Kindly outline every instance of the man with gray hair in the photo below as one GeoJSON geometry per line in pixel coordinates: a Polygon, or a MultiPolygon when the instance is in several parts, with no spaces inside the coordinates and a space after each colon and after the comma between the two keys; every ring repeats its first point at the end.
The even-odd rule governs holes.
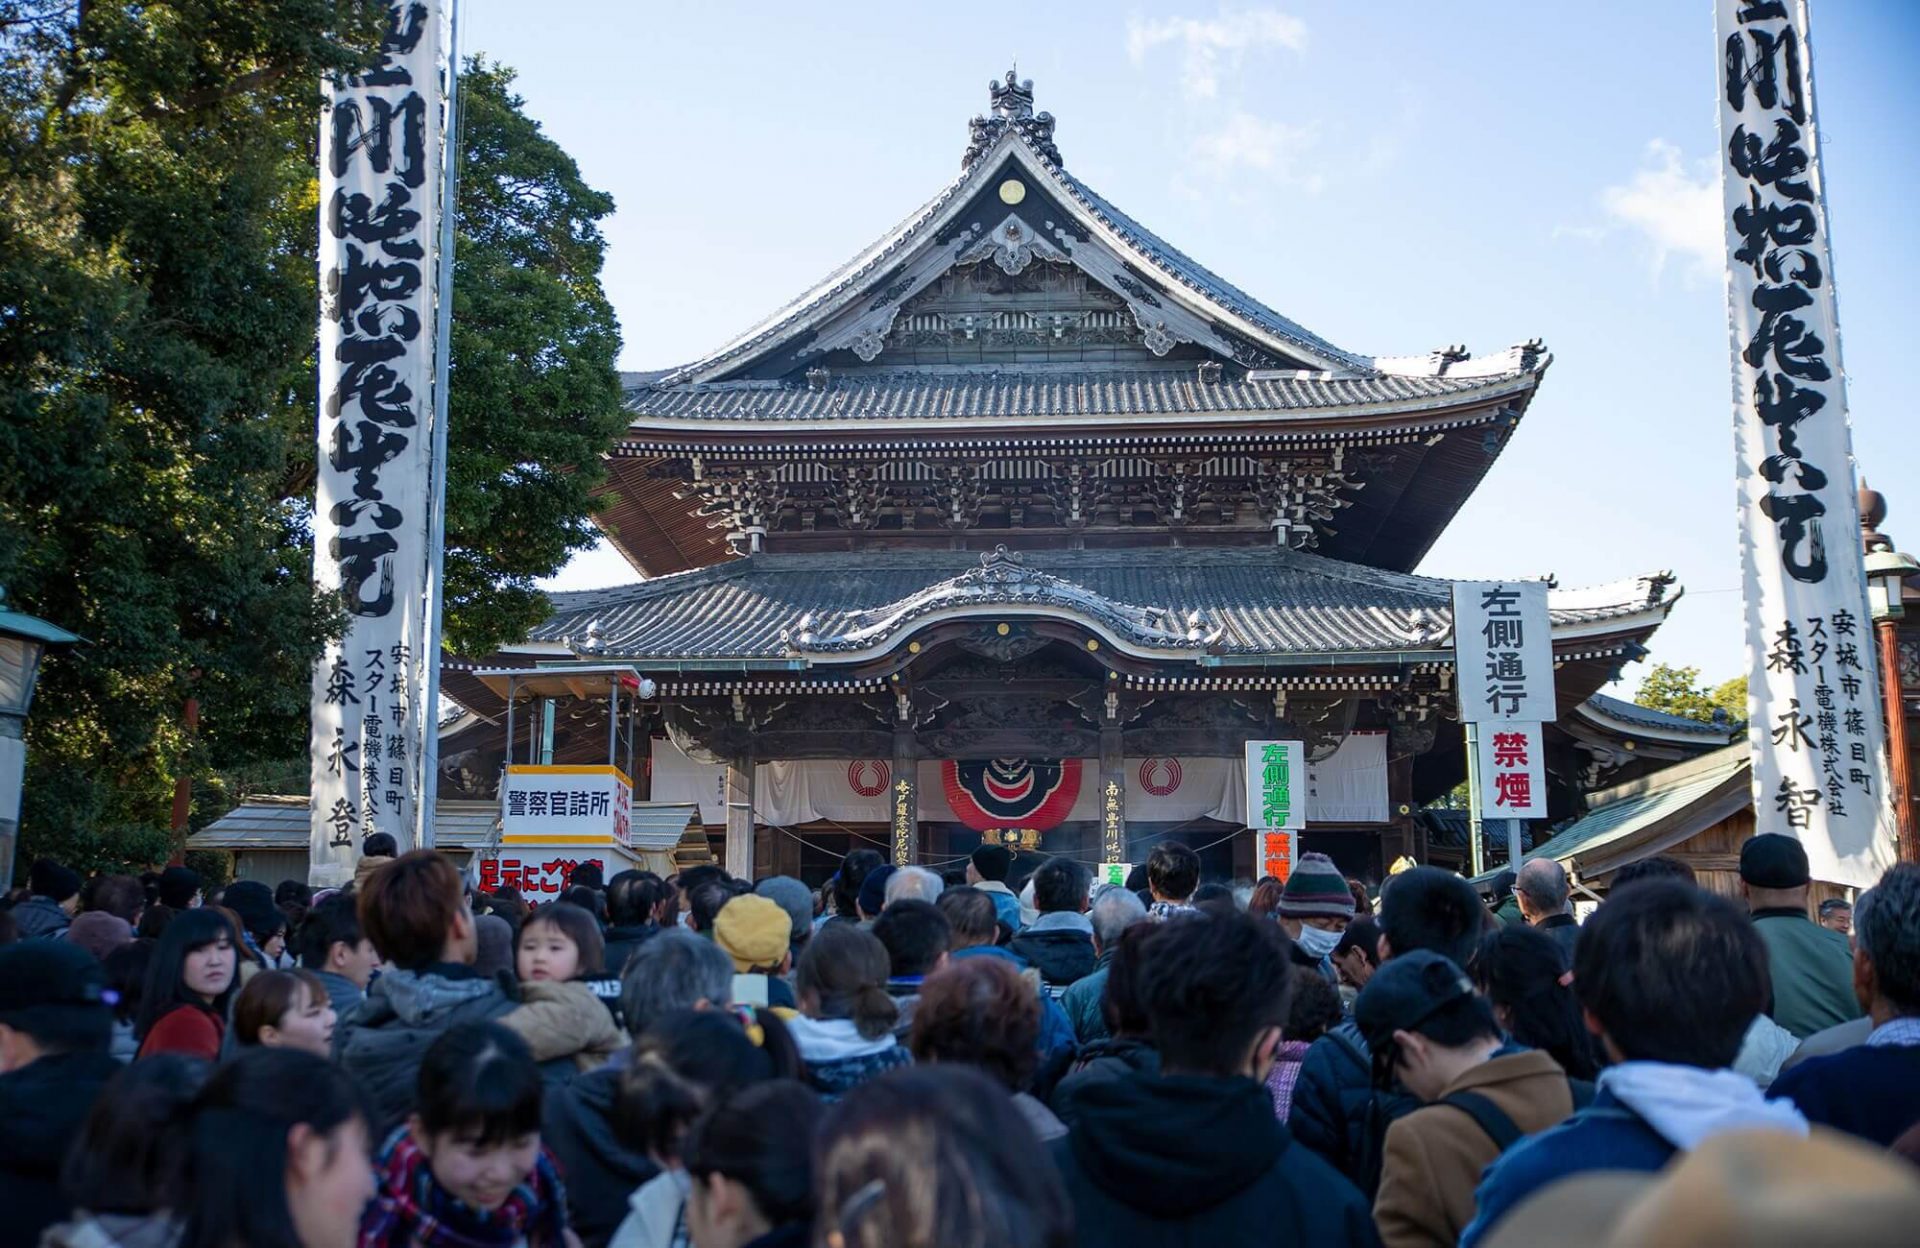
{"type": "Polygon", "coordinates": [[[884,891],[884,905],[890,907],[894,902],[905,899],[921,900],[931,904],[936,903],[945,886],[939,875],[924,867],[908,866],[896,870],[887,880],[884,891]]]}
{"type": "Polygon", "coordinates": [[[755,894],[772,900],[787,912],[792,928],[789,946],[793,964],[797,966],[799,958],[814,929],[813,899],[811,890],[799,879],[782,875],[761,880],[754,887],[755,894]]]}
{"type": "Polygon", "coordinates": [[[1806,1061],[1781,1075],[1768,1095],[1788,1099],[1814,1124],[1847,1132],[1877,1147],[1886,1148],[1920,1122],[1920,865],[1902,862],[1888,869],[1871,891],[1871,905],[1856,914],[1852,988],[1872,1025],[1864,1043],[1839,1053],[1806,1061]]]}
{"type": "Polygon", "coordinates": [[[1108,1038],[1110,1033],[1101,1010],[1101,1003],[1113,953],[1127,928],[1147,920],[1147,909],[1137,894],[1117,885],[1106,884],[1095,890],[1089,913],[1097,956],[1095,970],[1066,989],[1060,1000],[1079,1042],[1084,1045],[1095,1040],[1108,1038]]]}
{"type": "MultiPolygon", "coordinates": [[[[583,1074],[562,1088],[550,1090],[544,1099],[541,1139],[563,1166],[574,1229],[585,1243],[608,1243],[628,1212],[628,1196],[660,1172],[645,1151],[624,1144],[613,1125],[620,1078],[631,1051],[623,1049],[606,1067],[583,1074]]],[[[623,971],[621,1005],[630,1036],[639,1037],[660,1018],[677,1011],[729,1008],[735,970],[732,959],[713,941],[681,928],[661,932],[636,948],[623,971]]]]}
{"type": "Polygon", "coordinates": [[[1529,860],[1521,867],[1514,884],[1515,896],[1524,919],[1557,940],[1566,951],[1570,964],[1579,928],[1569,906],[1570,888],[1565,869],[1555,859],[1541,857],[1529,860]]]}

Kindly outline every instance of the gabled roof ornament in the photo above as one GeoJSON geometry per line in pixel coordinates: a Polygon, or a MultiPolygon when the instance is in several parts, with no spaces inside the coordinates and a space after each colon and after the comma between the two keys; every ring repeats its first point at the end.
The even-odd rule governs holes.
{"type": "Polygon", "coordinates": [[[974,117],[969,123],[969,142],[962,159],[962,169],[968,168],[1010,128],[1016,129],[1044,160],[1057,168],[1064,163],[1053,139],[1055,120],[1049,112],[1033,112],[1034,91],[1032,79],[1018,80],[1014,71],[1009,69],[1003,81],[989,81],[991,115],[974,117]]]}

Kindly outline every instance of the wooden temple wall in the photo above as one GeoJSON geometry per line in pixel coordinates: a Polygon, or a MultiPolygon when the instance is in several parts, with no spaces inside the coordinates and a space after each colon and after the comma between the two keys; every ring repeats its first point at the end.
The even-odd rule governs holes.
{"type": "MultiPolygon", "coordinates": [[[[1700,887],[1745,906],[1738,870],[1741,845],[1756,833],[1756,820],[1752,807],[1746,807],[1665,851],[1665,856],[1674,858],[1694,868],[1700,887]]],[[[1817,912],[1818,904],[1829,898],[1850,899],[1853,890],[1841,885],[1815,880],[1810,895],[1810,913],[1817,912]]],[[[1599,884],[1608,884],[1611,877],[1601,877],[1599,884]]]]}

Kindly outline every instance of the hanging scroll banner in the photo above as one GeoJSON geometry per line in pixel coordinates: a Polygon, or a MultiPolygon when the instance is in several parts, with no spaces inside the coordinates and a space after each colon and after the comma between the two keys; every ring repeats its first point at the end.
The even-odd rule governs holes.
{"type": "Polygon", "coordinates": [[[1757,829],[1797,836],[1806,847],[1814,879],[1858,887],[1871,885],[1895,859],[1895,839],[1864,572],[1816,118],[1806,0],[1716,0],[1716,81],[1719,97],[1738,500],[1749,668],[1749,729],[1757,829]]]}
{"type": "Polygon", "coordinates": [[[436,280],[449,39],[442,0],[409,0],[389,5],[379,64],[362,75],[326,83],[320,121],[320,275],[318,456],[313,528],[315,584],[339,594],[347,612],[345,635],[327,646],[313,673],[311,728],[310,880],[317,886],[350,880],[362,837],[387,831],[403,850],[413,842],[423,784],[420,769],[436,709],[425,704],[431,494],[436,280]]]}

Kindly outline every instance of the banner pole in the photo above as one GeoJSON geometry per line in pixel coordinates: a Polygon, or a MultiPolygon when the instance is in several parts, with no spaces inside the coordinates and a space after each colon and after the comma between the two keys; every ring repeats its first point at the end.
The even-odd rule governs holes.
{"type": "Polygon", "coordinates": [[[434,849],[439,757],[438,734],[440,690],[440,666],[443,632],[445,523],[452,304],[461,139],[459,102],[459,0],[449,0],[446,137],[442,150],[440,235],[437,250],[437,314],[435,319],[434,402],[430,474],[426,634],[422,661],[425,665],[421,781],[415,846],[434,849]]]}
{"type": "Polygon", "coordinates": [[[1467,780],[1469,791],[1469,851],[1470,875],[1476,877],[1484,872],[1483,827],[1478,770],[1478,724],[1469,720],[1465,725],[1465,742],[1467,761],[1467,780]]]}

